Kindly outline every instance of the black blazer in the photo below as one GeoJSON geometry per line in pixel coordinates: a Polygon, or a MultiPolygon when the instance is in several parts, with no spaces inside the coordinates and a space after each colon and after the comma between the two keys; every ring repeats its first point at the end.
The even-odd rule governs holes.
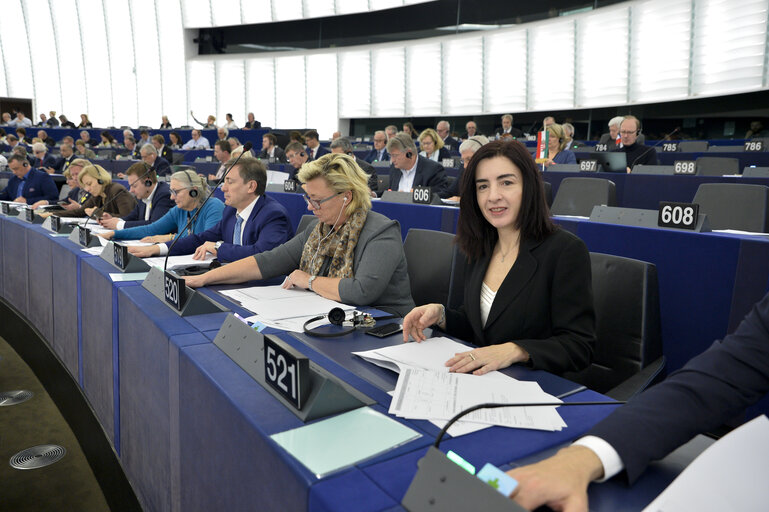
{"type": "Polygon", "coordinates": [[[159,155],[161,157],[170,163],[171,162],[173,161],[173,151],[167,145],[163,145],[163,148],[159,155]]]}
{"type": "Polygon", "coordinates": [[[129,214],[121,219],[126,221],[123,229],[144,225],[154,222],[166,214],[169,210],[175,206],[175,202],[171,199],[169,183],[164,182],[158,182],[151,204],[150,217],[148,221],[144,220],[146,208],[144,201],[138,200],[136,206],[129,214]]]}
{"type": "Polygon", "coordinates": [[[499,289],[491,308],[485,327],[481,327],[480,300],[481,286],[489,264],[490,256],[469,264],[465,271],[464,304],[457,310],[446,310],[447,332],[480,346],[514,342],[530,354],[529,366],[558,374],[568,371],[578,371],[590,365],[595,341],[595,321],[589,253],[583,241],[568,231],[559,229],[540,243],[522,239],[518,257],[499,289]]]}
{"type": "MultiPolygon", "coordinates": [[[[447,179],[444,167],[438,163],[422,156],[418,156],[417,164],[413,187],[422,186],[428,186],[433,187],[432,192],[442,196],[448,186],[447,179]]],[[[391,165],[390,170],[390,184],[389,186],[391,190],[397,190],[402,176],[401,170],[391,165]]]]}
{"type": "Polygon", "coordinates": [[[460,143],[461,142],[454,138],[449,135],[444,140],[444,146],[447,150],[452,151],[458,151],[460,143]]]}
{"type": "Polygon", "coordinates": [[[716,428],[765,396],[769,388],[769,296],[767,295],[755,305],[733,334],[713,343],[706,351],[692,359],[680,370],[670,375],[666,380],[642,393],[626,406],[619,408],[588,432],[605,440],[614,447],[623,462],[628,480],[632,483],[643,471],[650,461],[661,458],[696,435],[716,428]]]}
{"type": "MultiPolygon", "coordinates": [[[[283,163],[287,163],[287,158],[286,158],[284,150],[278,146],[275,146],[274,157],[277,162],[283,163]]],[[[263,149],[259,154],[258,158],[261,159],[265,159],[265,160],[270,158],[267,150],[263,149]]]]}

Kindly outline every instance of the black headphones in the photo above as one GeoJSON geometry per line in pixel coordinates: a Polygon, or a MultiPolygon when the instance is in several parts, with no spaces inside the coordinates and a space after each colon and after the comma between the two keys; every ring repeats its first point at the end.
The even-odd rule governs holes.
{"type": "Polygon", "coordinates": [[[151,187],[153,184],[152,180],[148,178],[144,181],[144,185],[147,187],[151,187]]]}
{"type": "Polygon", "coordinates": [[[194,178],[195,174],[191,170],[187,169],[184,170],[185,174],[187,174],[189,183],[190,183],[191,187],[190,191],[189,192],[190,197],[195,198],[199,195],[198,191],[195,187],[191,177],[190,176],[190,172],[194,178]]]}
{"type": "Polygon", "coordinates": [[[411,157],[412,159],[413,154],[410,150],[406,152],[405,156],[410,159],[411,157]]]}
{"type": "Polygon", "coordinates": [[[365,325],[373,325],[374,321],[371,315],[367,313],[362,313],[358,311],[353,311],[352,323],[352,327],[336,332],[320,332],[314,329],[308,328],[308,325],[314,322],[326,319],[333,325],[342,326],[345,320],[346,314],[341,308],[335,307],[326,315],[320,315],[312,318],[306,321],[303,326],[304,333],[310,336],[325,338],[339,337],[354,332],[358,326],[365,325]]]}
{"type": "Polygon", "coordinates": [[[103,180],[99,178],[97,178],[97,182],[99,185],[103,185],[103,180]]]}

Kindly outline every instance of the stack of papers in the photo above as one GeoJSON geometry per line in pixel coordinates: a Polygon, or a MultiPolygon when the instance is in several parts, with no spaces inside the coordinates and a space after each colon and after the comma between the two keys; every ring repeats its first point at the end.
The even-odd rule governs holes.
{"type": "MultiPolygon", "coordinates": [[[[177,270],[196,266],[209,267],[214,258],[213,254],[207,252],[205,258],[201,260],[194,259],[192,254],[186,255],[168,256],[167,270],[177,270]]],[[[150,266],[162,269],[163,270],[166,258],[165,256],[156,256],[142,259],[150,266]]],[[[145,243],[137,242],[132,244],[128,243],[125,245],[143,245],[145,243]]],[[[150,245],[154,244],[146,244],[150,245]]]]}
{"type": "Polygon", "coordinates": [[[294,332],[303,332],[303,326],[306,321],[314,317],[328,314],[330,310],[336,307],[348,311],[355,310],[354,306],[344,304],[322,297],[311,291],[297,288],[283,289],[281,285],[263,286],[226,290],[219,292],[238,302],[245,308],[256,314],[245,319],[250,323],[260,323],[267,326],[294,332]]]}
{"type": "MultiPolygon", "coordinates": [[[[468,347],[445,337],[428,339],[420,343],[405,343],[368,351],[354,353],[365,360],[400,373],[389,410],[391,414],[405,418],[428,420],[442,428],[448,420],[463,410],[482,403],[532,403],[541,402],[560,403],[559,399],[543,391],[538,383],[519,381],[496,371],[480,376],[469,374],[450,373],[444,363],[457,353],[468,351],[468,347]]],[[[449,429],[449,434],[453,436],[461,435],[495,425],[511,427],[552,431],[560,430],[567,426],[554,407],[530,407],[521,406],[492,409],[483,409],[469,414],[449,429]]]]}

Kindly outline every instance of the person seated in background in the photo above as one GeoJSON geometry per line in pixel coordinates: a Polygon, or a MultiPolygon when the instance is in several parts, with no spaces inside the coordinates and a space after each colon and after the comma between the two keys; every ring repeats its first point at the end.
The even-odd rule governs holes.
{"type": "Polygon", "coordinates": [[[165,137],[160,134],[156,134],[151,137],[151,142],[153,146],[157,151],[158,155],[170,163],[173,161],[173,152],[170,148],[165,145],[165,137]]]}
{"type": "Polygon", "coordinates": [[[185,277],[189,286],[197,287],[220,283],[239,283],[257,279],[265,279],[288,274],[284,287],[307,289],[326,298],[357,306],[371,306],[402,315],[413,307],[399,224],[372,210],[366,175],[349,155],[329,154],[303,165],[299,174],[305,193],[304,197],[309,209],[319,219],[286,243],[268,251],[248,257],[198,276],[185,277]]]}
{"type": "Polygon", "coordinates": [[[396,126],[394,125],[388,125],[384,130],[388,140],[397,134],[398,131],[396,126]]]}
{"type": "Polygon", "coordinates": [[[76,127],[79,128],[93,128],[93,125],[89,119],[87,114],[81,114],[80,116],[81,120],[80,124],[76,127]]]}
{"type": "Polygon", "coordinates": [[[207,123],[203,123],[198,120],[194,115],[193,111],[189,111],[191,116],[195,122],[203,127],[203,129],[217,129],[215,116],[211,115],[207,116],[207,123]]]}
{"type": "Polygon", "coordinates": [[[243,129],[248,130],[257,129],[261,128],[261,123],[255,119],[253,112],[249,112],[247,116],[247,121],[243,129]]]}
{"type": "Polygon", "coordinates": [[[113,230],[123,229],[145,225],[160,219],[174,206],[168,183],[158,182],[156,172],[142,162],[131,165],[127,170],[125,176],[128,182],[130,192],[136,197],[137,201],[135,208],[129,213],[121,218],[104,213],[99,222],[103,227],[113,230]]]}
{"type": "Polygon", "coordinates": [[[262,139],[262,150],[257,158],[284,163],[288,162],[287,161],[284,151],[277,144],[277,139],[275,135],[271,133],[266,133],[262,139]]]}
{"type": "Polygon", "coordinates": [[[477,128],[477,124],[472,120],[467,122],[465,127],[466,131],[462,137],[462,139],[466,140],[476,135],[480,135],[477,128]]]}
{"type": "Polygon", "coordinates": [[[173,150],[178,150],[182,149],[182,140],[180,135],[177,131],[173,131],[169,133],[169,147],[173,150]]]}
{"type": "Polygon", "coordinates": [[[326,148],[321,146],[319,140],[319,135],[317,131],[313,130],[309,130],[304,133],[304,138],[306,145],[307,152],[310,159],[314,160],[331,152],[326,148]]]}
{"type": "Polygon", "coordinates": [[[414,126],[412,122],[405,122],[402,127],[404,132],[408,135],[413,139],[417,138],[419,133],[417,131],[414,126]]]}
{"type": "Polygon", "coordinates": [[[518,363],[557,374],[581,370],[590,364],[595,342],[595,316],[592,293],[590,257],[586,246],[578,237],[552,223],[544,196],[542,179],[533,159],[524,145],[516,141],[493,141],[480,148],[471,159],[461,186],[460,214],[457,229],[456,242],[466,259],[463,305],[455,310],[438,303],[418,306],[403,319],[403,339],[425,340],[424,329],[434,325],[453,336],[472,342],[477,347],[457,354],[444,363],[450,371],[480,375],[518,363]]]}
{"type": "Polygon", "coordinates": [[[294,141],[298,142],[304,146],[305,144],[305,140],[302,134],[297,130],[292,130],[289,134],[289,142],[293,142],[294,141]]]}
{"type": "Polygon", "coordinates": [[[452,151],[458,150],[459,145],[459,141],[450,135],[450,126],[449,122],[445,120],[442,120],[437,123],[435,130],[437,134],[443,141],[443,145],[447,150],[452,151]]]}
{"type": "Polygon", "coordinates": [[[26,128],[28,127],[32,127],[33,124],[31,119],[27,118],[22,111],[18,111],[16,114],[15,127],[22,127],[26,128]]]}
{"type": "Polygon", "coordinates": [[[63,201],[59,202],[57,195],[57,200],[53,201],[45,199],[39,200],[31,206],[35,209],[47,205],[58,203],[66,210],[74,210],[81,207],[90,195],[84,189],[79,186],[78,175],[83,168],[92,164],[84,159],[74,159],[63,173],[67,181],[66,182],[70,189],[66,197],[63,201]]]}
{"type": "Polygon", "coordinates": [[[546,116],[543,120],[543,130],[554,124],[556,124],[555,119],[553,116],[546,116]]]}
{"type": "Polygon", "coordinates": [[[208,186],[205,178],[190,170],[175,172],[171,177],[170,184],[171,196],[176,205],[159,219],[152,223],[120,230],[108,231],[98,235],[107,239],[122,240],[131,240],[140,239],[145,242],[161,243],[170,242],[176,237],[187,236],[191,234],[201,233],[213,227],[221,220],[224,204],[218,199],[214,197],[208,200],[193,224],[185,232],[185,227],[189,219],[195,214],[205,200],[208,193],[208,186]]]}
{"type": "Polygon", "coordinates": [[[342,132],[338,130],[332,133],[331,141],[332,139],[332,141],[342,137],[342,132]]]}
{"type": "Polygon", "coordinates": [[[0,144],[8,145],[7,144],[7,135],[6,131],[2,128],[0,128],[0,144]]]}
{"type": "Polygon", "coordinates": [[[44,130],[39,130],[37,133],[38,136],[44,144],[49,147],[55,147],[56,145],[56,141],[48,135],[48,133],[44,130]]]}
{"type": "Polygon", "coordinates": [[[76,129],[77,128],[74,123],[68,120],[66,116],[62,114],[59,117],[61,129],[62,128],[76,129]]]}
{"type": "Polygon", "coordinates": [[[51,174],[55,172],[54,168],[57,164],[57,158],[52,155],[48,152],[48,147],[44,144],[40,142],[32,144],[32,150],[34,157],[33,167],[41,169],[51,174]]]}
{"type": "Polygon", "coordinates": [[[475,152],[489,142],[488,138],[482,135],[476,135],[464,141],[463,141],[459,148],[459,150],[462,160],[462,167],[458,175],[440,197],[454,201],[460,201],[460,187],[463,174],[475,152]]]}
{"type": "Polygon", "coordinates": [[[162,117],[162,121],[160,126],[159,129],[171,129],[173,128],[167,116],[163,115],[162,117]]]}
{"type": "Polygon", "coordinates": [[[225,127],[220,127],[218,128],[217,129],[217,140],[227,140],[229,134],[229,130],[225,127]]]}
{"type": "MultiPolygon", "coordinates": [[[[262,162],[251,157],[243,157],[228,173],[222,185],[226,205],[222,213],[221,220],[213,227],[201,233],[182,237],[170,250],[170,255],[194,254],[194,259],[204,259],[209,253],[223,262],[231,262],[269,250],[288,241],[294,234],[287,210],[276,200],[264,194],[267,181],[266,168],[262,162]]],[[[169,249],[164,243],[152,246],[130,247],[129,252],[140,257],[146,257],[169,254],[169,249]]],[[[226,163],[228,167],[235,163],[235,158],[226,163]]]]}
{"type": "Polygon", "coordinates": [[[226,162],[230,161],[232,149],[230,142],[227,140],[219,140],[215,143],[214,150],[214,156],[219,163],[220,161],[220,166],[215,174],[208,174],[208,180],[217,180],[222,177],[226,169],[226,162]]]}
{"type": "Polygon", "coordinates": [[[448,186],[445,170],[441,164],[421,156],[417,153],[416,146],[408,133],[401,132],[387,142],[387,149],[391,157],[390,178],[390,190],[410,192],[414,188],[418,186],[432,187],[432,192],[441,195],[448,186]]]}
{"type": "Polygon", "coordinates": [[[124,147],[130,151],[127,155],[117,155],[115,159],[124,159],[137,160],[141,159],[140,151],[135,139],[133,136],[124,136],[124,147]]]}
{"type": "Polygon", "coordinates": [[[207,138],[203,137],[200,130],[195,129],[191,131],[191,139],[185,143],[181,148],[185,150],[200,149],[210,149],[210,144],[207,138]]]}
{"type": "Polygon", "coordinates": [[[23,127],[17,127],[15,131],[20,142],[26,145],[31,145],[32,143],[32,139],[27,136],[26,129],[23,127]]]}
{"type": "Polygon", "coordinates": [[[616,147],[611,151],[622,152],[626,153],[627,167],[627,173],[631,173],[632,168],[636,165],[658,165],[657,154],[653,147],[647,146],[640,142],[638,140],[642,128],[640,120],[633,116],[629,115],[624,117],[620,127],[619,133],[621,137],[622,147],[616,147]]]}
{"type": "Polygon", "coordinates": [[[46,126],[50,127],[51,128],[57,127],[59,126],[59,122],[56,117],[56,113],[55,111],[51,111],[50,110],[49,115],[50,116],[46,122],[46,126]]]}
{"type": "Polygon", "coordinates": [[[92,216],[100,217],[104,213],[108,213],[113,216],[122,217],[129,214],[136,207],[136,200],[121,184],[113,182],[110,173],[100,166],[88,163],[78,174],[78,185],[90,195],[78,208],[57,213],[57,215],[69,217],[92,216]]]}
{"type": "MultiPolygon", "coordinates": [[[[231,150],[233,151],[238,148],[242,146],[242,145],[239,140],[235,137],[230,137],[226,140],[229,142],[231,150]]],[[[252,156],[256,156],[253,154],[252,152],[252,156]]]]}
{"type": "Polygon", "coordinates": [[[419,154],[421,156],[442,164],[443,159],[451,159],[451,153],[443,146],[443,141],[433,129],[429,128],[423,131],[419,136],[420,148],[421,150],[419,154]]]}
{"type": "Polygon", "coordinates": [[[553,123],[549,125],[547,129],[548,135],[548,159],[544,165],[548,167],[552,165],[561,164],[577,164],[576,155],[570,150],[566,148],[566,142],[563,130],[560,124],[553,123]]]}
{"type": "MultiPolygon", "coordinates": [[[[60,156],[53,167],[54,171],[58,173],[62,173],[68,169],[76,159],[72,145],[68,143],[63,143],[60,147],[60,156]]],[[[50,175],[50,171],[47,168],[46,170],[50,175]]]]}
{"type": "Polygon", "coordinates": [[[522,137],[523,135],[522,131],[518,129],[513,126],[513,116],[510,114],[506,114],[501,117],[501,121],[502,125],[496,132],[497,139],[502,139],[503,135],[507,134],[514,139],[522,137]]]}
{"type": "Polygon", "coordinates": [[[557,510],[588,510],[587,487],[592,482],[603,482],[622,472],[628,483],[633,484],[651,462],[662,458],[697,435],[716,429],[765,396],[769,390],[769,295],[765,295],[751,310],[733,333],[712,345],[662,382],[646,390],[627,404],[618,408],[591,429],[585,436],[552,457],[532,465],[516,468],[507,472],[520,483],[513,498],[526,508],[532,510],[545,503],[557,510]]]}
{"type": "Polygon", "coordinates": [[[620,145],[621,139],[619,132],[620,130],[620,125],[625,118],[622,116],[617,116],[608,121],[609,132],[602,134],[599,140],[599,144],[607,144],[609,149],[610,150],[620,145]]]}
{"type": "Polygon", "coordinates": [[[564,135],[565,145],[565,149],[572,150],[575,143],[573,139],[574,134],[575,130],[574,126],[570,123],[564,123],[561,125],[564,135]]]}
{"type": "Polygon", "coordinates": [[[98,145],[98,147],[105,148],[115,148],[119,147],[119,144],[109,131],[105,130],[100,133],[101,142],[98,145]]]}
{"type": "Polygon", "coordinates": [[[289,178],[293,180],[304,163],[310,161],[309,156],[303,146],[299,142],[293,141],[286,146],[285,153],[287,159],[292,168],[288,170],[289,178]]]}
{"type": "Polygon", "coordinates": [[[373,148],[365,156],[363,160],[369,163],[372,163],[376,161],[389,161],[390,157],[386,150],[387,136],[385,131],[379,130],[374,133],[373,140],[373,148]]]}
{"type": "Polygon", "coordinates": [[[33,168],[25,156],[14,153],[7,160],[7,166],[13,174],[4,190],[0,194],[0,200],[7,201],[13,201],[32,205],[42,200],[55,202],[59,195],[58,188],[49,174],[42,170],[33,168]]]}
{"type": "Polygon", "coordinates": [[[140,151],[141,159],[149,166],[151,170],[155,171],[160,176],[170,175],[172,171],[168,161],[158,155],[158,152],[152,144],[145,144],[140,151]]]}
{"type": "Polygon", "coordinates": [[[331,153],[346,154],[354,158],[356,163],[368,176],[368,184],[371,197],[377,197],[376,192],[378,188],[378,177],[375,168],[370,164],[354,155],[353,147],[349,139],[342,137],[335,140],[330,143],[331,153]]]}
{"type": "Polygon", "coordinates": [[[80,139],[78,140],[82,140],[87,146],[91,147],[95,147],[98,145],[98,141],[95,140],[91,138],[89,132],[83,129],[80,133],[80,139]]]}
{"type": "Polygon", "coordinates": [[[89,159],[89,160],[96,159],[96,155],[93,150],[87,147],[86,143],[81,139],[75,140],[75,152],[78,157],[89,159]]]}
{"type": "Polygon", "coordinates": [[[235,130],[240,129],[234,121],[231,113],[226,113],[225,116],[226,120],[224,125],[222,126],[225,128],[229,131],[230,130],[235,130]]]}
{"type": "Polygon", "coordinates": [[[149,131],[145,129],[141,129],[143,130],[140,130],[140,138],[137,142],[137,146],[141,149],[143,146],[151,143],[149,132],[149,131]]]}

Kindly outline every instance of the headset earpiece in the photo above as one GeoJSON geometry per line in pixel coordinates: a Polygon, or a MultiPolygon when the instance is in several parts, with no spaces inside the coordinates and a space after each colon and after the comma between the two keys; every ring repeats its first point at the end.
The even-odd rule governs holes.
{"type": "Polygon", "coordinates": [[[99,185],[103,185],[103,180],[101,178],[97,178],[97,182],[99,185]]]}
{"type": "Polygon", "coordinates": [[[190,197],[195,198],[198,196],[198,191],[196,188],[192,188],[189,192],[190,197]]]}
{"type": "Polygon", "coordinates": [[[406,152],[405,156],[408,158],[412,158],[413,154],[410,150],[406,152]]]}
{"type": "Polygon", "coordinates": [[[152,180],[148,179],[147,178],[144,182],[145,186],[147,187],[151,187],[153,184],[152,180]]]}

